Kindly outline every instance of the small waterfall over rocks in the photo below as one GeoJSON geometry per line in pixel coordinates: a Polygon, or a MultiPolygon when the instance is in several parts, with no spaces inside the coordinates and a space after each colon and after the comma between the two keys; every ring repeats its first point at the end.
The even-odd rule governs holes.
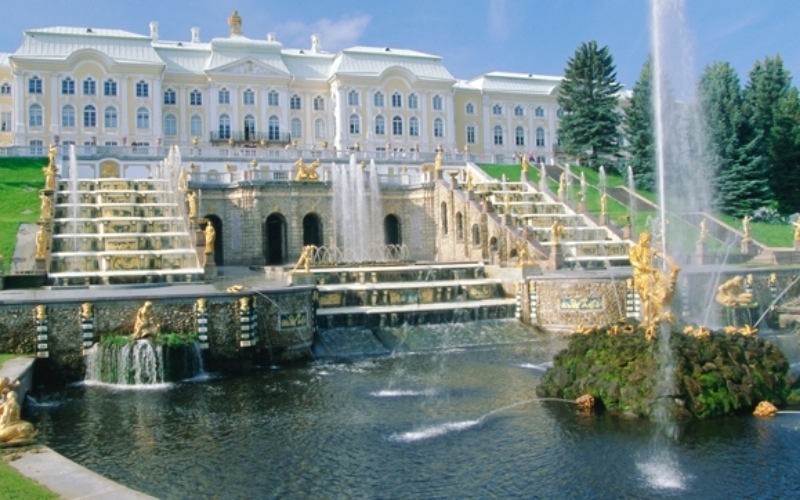
{"type": "Polygon", "coordinates": [[[130,386],[152,386],[191,378],[203,373],[203,360],[197,342],[178,346],[161,346],[149,340],[140,340],[124,344],[95,345],[87,351],[85,382],[130,386]]]}

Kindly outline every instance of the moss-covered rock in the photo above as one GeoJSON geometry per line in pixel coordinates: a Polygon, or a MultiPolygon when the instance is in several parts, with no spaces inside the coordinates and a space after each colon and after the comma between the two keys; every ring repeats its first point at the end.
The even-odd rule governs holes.
{"type": "Polygon", "coordinates": [[[633,323],[619,323],[584,334],[573,335],[567,348],[555,356],[553,367],[546,372],[537,391],[538,396],[575,399],[584,394],[594,396],[602,409],[627,417],[651,417],[661,401],[673,417],[703,419],[742,412],[749,412],[763,399],[779,406],[785,405],[790,392],[788,380],[789,365],[785,356],[773,344],[758,337],[714,332],[704,338],[683,334],[683,326],[671,325],[670,342],[674,371],[671,384],[657,384],[660,368],[658,340],[647,340],[644,329],[633,323]],[[658,394],[658,387],[671,387],[658,394]]]}

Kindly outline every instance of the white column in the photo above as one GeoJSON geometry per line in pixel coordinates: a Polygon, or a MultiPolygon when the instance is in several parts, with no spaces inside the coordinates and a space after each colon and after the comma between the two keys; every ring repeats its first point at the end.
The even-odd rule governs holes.
{"type": "MultiPolygon", "coordinates": [[[[494,150],[493,137],[492,112],[488,96],[483,95],[481,99],[481,104],[483,115],[484,142],[483,147],[484,154],[493,154],[494,150]]],[[[485,161],[489,161],[488,157],[485,161]]]]}
{"type": "Polygon", "coordinates": [[[303,140],[304,148],[309,149],[314,142],[313,127],[313,91],[306,90],[302,95],[302,101],[301,105],[303,120],[303,140]]]}
{"type": "Polygon", "coordinates": [[[418,108],[420,111],[420,129],[419,131],[420,135],[417,142],[420,143],[420,148],[427,151],[428,147],[425,143],[431,140],[435,141],[439,139],[432,137],[432,127],[429,123],[428,107],[429,105],[429,96],[427,91],[418,91],[418,108]]]}
{"type": "MultiPolygon", "coordinates": [[[[12,122],[14,125],[15,134],[24,134],[26,127],[24,104],[25,98],[27,94],[27,89],[25,85],[25,79],[23,74],[18,73],[14,75],[14,86],[12,90],[14,96],[13,103],[13,111],[12,122]]],[[[17,137],[15,137],[15,145],[17,142],[17,137]]]]}
{"type": "Polygon", "coordinates": [[[157,76],[154,78],[153,85],[153,93],[152,97],[153,101],[153,119],[152,128],[154,137],[157,138],[162,137],[163,132],[162,128],[163,124],[163,99],[161,78],[157,76]]]}
{"type": "MultiPolygon", "coordinates": [[[[59,74],[50,74],[50,82],[44,90],[50,93],[50,102],[45,111],[43,119],[45,120],[49,120],[50,134],[52,135],[56,135],[60,133],[60,113],[58,103],[58,79],[59,74]]],[[[53,138],[51,137],[45,140],[45,144],[53,142],[53,138]]]]}
{"type": "Polygon", "coordinates": [[[466,135],[465,138],[465,143],[460,146],[457,143],[457,134],[455,124],[455,111],[453,90],[449,90],[444,98],[445,126],[445,138],[455,146],[459,146],[462,150],[466,143],[466,135]]]}
{"type": "Polygon", "coordinates": [[[516,136],[514,111],[515,103],[508,103],[503,107],[506,117],[507,128],[506,126],[507,133],[504,142],[504,148],[507,154],[512,154],[517,150],[516,141],[516,136]]]}
{"type": "Polygon", "coordinates": [[[129,116],[129,111],[132,102],[134,102],[129,93],[129,78],[120,78],[119,81],[118,95],[115,99],[114,103],[119,112],[119,128],[121,136],[127,138],[127,144],[129,147],[135,138],[130,137],[129,116]]]}
{"type": "Polygon", "coordinates": [[[378,146],[374,132],[374,94],[377,89],[369,88],[364,90],[364,97],[366,110],[365,117],[363,121],[363,131],[365,139],[362,149],[374,149],[378,146]]]}
{"type": "MultiPolygon", "coordinates": [[[[180,97],[183,101],[180,100],[176,101],[178,105],[178,118],[179,127],[178,141],[182,143],[187,142],[190,130],[190,122],[188,118],[196,108],[191,107],[189,101],[186,86],[181,84],[179,91],[180,97]]],[[[203,98],[207,98],[207,96],[203,96],[203,98]]]]}
{"type": "Polygon", "coordinates": [[[202,144],[206,139],[210,139],[210,134],[214,129],[218,115],[218,103],[219,99],[218,90],[218,86],[212,82],[208,82],[207,87],[209,100],[206,109],[206,114],[203,125],[204,127],[205,137],[199,137],[198,144],[202,144]]]}
{"type": "Polygon", "coordinates": [[[231,85],[231,107],[232,111],[231,116],[231,127],[232,137],[237,132],[243,130],[243,124],[239,120],[239,109],[243,101],[243,97],[240,93],[240,89],[239,85],[231,85]]]}
{"type": "Polygon", "coordinates": [[[280,130],[281,134],[290,132],[290,101],[291,93],[288,87],[282,90],[279,94],[280,104],[280,112],[281,119],[280,130]]]}

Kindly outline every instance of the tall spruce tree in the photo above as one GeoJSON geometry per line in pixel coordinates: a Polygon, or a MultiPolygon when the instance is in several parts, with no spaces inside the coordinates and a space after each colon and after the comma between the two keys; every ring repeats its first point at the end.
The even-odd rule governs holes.
{"type": "Polygon", "coordinates": [[[729,63],[717,62],[705,69],[700,82],[700,91],[709,138],[710,160],[713,165],[715,189],[715,208],[727,214],[739,217],[753,213],[756,209],[769,205],[770,196],[767,179],[765,173],[766,158],[759,150],[759,141],[763,141],[763,135],[751,127],[745,115],[743,95],[738,76],[729,63]]]}
{"type": "Polygon", "coordinates": [[[623,128],[628,144],[627,150],[630,155],[626,162],[631,166],[637,188],[655,191],[655,151],[653,121],[652,84],[652,63],[649,58],[644,64],[640,73],[639,79],[634,86],[633,95],[628,106],[625,110],[623,128]]]}
{"type": "Polygon", "coordinates": [[[764,138],[756,145],[759,154],[767,158],[766,170],[763,175],[768,178],[772,196],[780,212],[787,213],[797,212],[800,207],[800,200],[794,187],[800,182],[800,171],[794,147],[790,147],[794,141],[793,131],[799,124],[793,119],[800,115],[797,106],[797,100],[790,97],[792,90],[790,73],[784,69],[780,55],[773,58],[766,57],[763,62],[757,61],[749,75],[749,80],[744,90],[744,101],[747,118],[753,130],[764,138]]]}
{"type": "Polygon", "coordinates": [[[598,48],[596,40],[582,43],[573,57],[568,60],[564,79],[560,87],[557,102],[565,113],[560,122],[559,133],[564,150],[568,153],[576,156],[593,168],[599,168],[600,164],[615,162],[620,148],[617,141],[618,133],[621,117],[617,110],[618,94],[623,87],[616,80],[616,72],[614,63],[608,47],[598,48]]]}

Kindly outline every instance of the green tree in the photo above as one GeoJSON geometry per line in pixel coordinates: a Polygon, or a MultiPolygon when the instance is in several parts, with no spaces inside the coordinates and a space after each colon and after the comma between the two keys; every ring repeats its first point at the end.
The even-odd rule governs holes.
{"type": "Polygon", "coordinates": [[[767,178],[765,174],[766,158],[760,151],[759,141],[763,141],[763,135],[753,128],[745,116],[743,94],[737,74],[730,64],[723,62],[717,62],[705,69],[700,81],[700,90],[704,114],[708,129],[709,159],[712,165],[715,191],[715,208],[732,216],[741,217],[769,204],[770,196],[767,178]]]}
{"type": "Polygon", "coordinates": [[[789,98],[792,90],[790,73],[784,68],[780,55],[773,58],[767,57],[763,62],[757,61],[749,75],[749,80],[744,90],[744,101],[746,117],[754,131],[764,137],[756,146],[759,155],[767,157],[767,176],[772,195],[780,212],[789,213],[797,211],[800,206],[800,201],[793,187],[800,180],[794,147],[785,149],[794,142],[793,131],[798,123],[793,119],[798,116],[797,105],[797,100],[789,98]]]}
{"type": "Polygon", "coordinates": [[[559,136],[565,151],[581,159],[585,158],[589,166],[597,169],[601,164],[615,162],[619,149],[617,138],[621,117],[617,110],[618,95],[623,87],[616,80],[616,72],[614,63],[608,47],[598,48],[596,40],[582,43],[573,57],[568,60],[564,79],[561,84],[557,100],[560,107],[565,113],[559,124],[559,136]]]}
{"type": "Polygon", "coordinates": [[[628,106],[625,110],[623,128],[628,144],[627,150],[630,155],[626,162],[631,166],[637,187],[651,191],[655,190],[655,150],[653,124],[652,80],[652,63],[649,57],[644,64],[640,73],[639,79],[634,86],[633,95],[628,106]]]}

